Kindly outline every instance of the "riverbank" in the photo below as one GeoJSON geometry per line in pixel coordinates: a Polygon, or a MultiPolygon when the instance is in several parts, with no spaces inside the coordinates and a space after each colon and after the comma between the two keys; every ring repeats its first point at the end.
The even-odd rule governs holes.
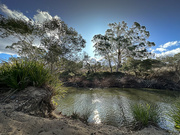
{"type": "Polygon", "coordinates": [[[152,126],[143,129],[139,131],[132,131],[125,127],[121,127],[119,128],[107,125],[103,125],[101,124],[97,125],[85,124],[77,119],[75,120],[58,114],[58,112],[54,112],[53,107],[50,100],[51,95],[50,91],[45,89],[32,87],[29,87],[22,91],[13,94],[7,93],[0,93],[0,121],[1,119],[0,126],[0,134],[5,135],[22,135],[26,134],[35,135],[64,135],[170,135],[167,131],[152,126]]]}
{"type": "Polygon", "coordinates": [[[151,76],[144,77],[135,77],[137,76],[122,73],[118,72],[120,73],[113,72],[115,73],[104,72],[100,72],[98,73],[90,74],[85,76],[81,75],[77,75],[72,77],[70,76],[65,76],[67,77],[60,76],[62,77],[61,81],[63,82],[65,86],[70,87],[81,87],[86,88],[84,87],[93,88],[109,88],[113,87],[122,88],[146,88],[159,89],[176,90],[176,91],[180,90],[180,82],[178,78],[174,73],[168,72],[159,74],[155,74],[151,76]]]}
{"type": "Polygon", "coordinates": [[[0,134],[5,135],[27,135],[25,134],[34,135],[169,135],[169,133],[161,129],[152,126],[139,131],[128,131],[127,128],[117,128],[112,126],[106,125],[87,125],[78,120],[73,120],[62,116],[57,119],[53,119],[38,117],[28,115],[21,112],[14,112],[7,116],[3,114],[5,113],[0,112],[0,117],[1,121],[0,128],[0,134]]]}

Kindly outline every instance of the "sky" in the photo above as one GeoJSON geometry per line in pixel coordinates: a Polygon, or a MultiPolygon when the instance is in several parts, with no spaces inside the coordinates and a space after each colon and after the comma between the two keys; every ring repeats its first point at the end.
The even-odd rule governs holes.
{"type": "MultiPolygon", "coordinates": [[[[68,26],[76,29],[81,36],[87,41],[85,50],[91,57],[94,57],[93,49],[93,44],[91,41],[94,35],[99,34],[105,34],[105,31],[109,28],[108,25],[109,23],[125,21],[130,28],[134,22],[137,22],[146,27],[146,28],[150,33],[149,41],[155,42],[156,46],[148,50],[154,53],[158,56],[173,55],[180,52],[180,0],[0,0],[0,14],[15,16],[13,17],[20,16],[41,20],[44,18],[48,18],[56,16],[60,17],[68,26]]],[[[7,44],[11,42],[10,39],[0,39],[0,58],[7,58],[11,55],[16,53],[9,50],[4,49],[7,44]]]]}

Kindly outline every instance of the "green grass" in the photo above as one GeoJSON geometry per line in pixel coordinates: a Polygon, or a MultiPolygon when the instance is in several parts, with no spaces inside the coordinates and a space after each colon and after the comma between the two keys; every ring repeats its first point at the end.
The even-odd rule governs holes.
{"type": "Polygon", "coordinates": [[[25,88],[29,85],[40,87],[44,84],[49,81],[51,74],[50,76],[49,70],[44,67],[43,63],[38,62],[36,61],[20,60],[16,60],[14,61],[1,63],[0,70],[0,85],[6,86],[11,88],[12,89],[17,90],[21,90],[25,88]]]}
{"type": "Polygon", "coordinates": [[[74,111],[70,117],[73,119],[78,119],[83,122],[83,123],[88,124],[88,119],[90,115],[90,112],[87,111],[85,114],[81,115],[77,112],[75,110],[75,113],[74,111]]]}
{"type": "Polygon", "coordinates": [[[135,103],[137,104],[132,104],[131,107],[132,114],[134,118],[137,128],[139,128],[140,129],[149,125],[157,125],[158,119],[159,119],[157,109],[158,111],[158,106],[156,105],[154,105],[146,103],[135,103]]]}
{"type": "Polygon", "coordinates": [[[168,115],[172,120],[175,125],[174,126],[176,130],[180,132],[180,98],[172,105],[172,109],[169,111],[168,115]]]}

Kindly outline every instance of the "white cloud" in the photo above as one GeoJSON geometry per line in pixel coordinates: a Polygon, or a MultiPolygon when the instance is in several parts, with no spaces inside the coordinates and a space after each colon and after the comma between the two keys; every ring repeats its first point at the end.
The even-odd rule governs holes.
{"type": "Polygon", "coordinates": [[[156,48],[156,51],[159,51],[162,52],[167,50],[164,48],[156,48]]]}
{"type": "Polygon", "coordinates": [[[151,51],[151,53],[154,53],[155,50],[153,49],[149,51],[151,51]]]}
{"type": "Polygon", "coordinates": [[[12,43],[12,41],[8,39],[1,39],[0,49],[0,53],[3,53],[13,55],[17,55],[17,53],[9,49],[6,49],[7,44],[8,45],[11,45],[12,43]]]}
{"type": "MultiPolygon", "coordinates": [[[[5,5],[4,4],[0,4],[0,10],[6,14],[8,16],[14,18],[19,18],[23,19],[27,21],[29,21],[29,18],[26,16],[21,12],[14,10],[7,9],[9,8],[5,5]]],[[[52,18],[59,19],[61,18],[57,16],[52,17],[48,12],[37,10],[37,14],[33,16],[34,21],[41,23],[47,20],[51,20],[52,18]]],[[[27,10],[26,13],[29,13],[27,10]]]]}
{"type": "Polygon", "coordinates": [[[180,41],[170,41],[172,42],[168,42],[163,45],[160,45],[161,48],[167,48],[174,45],[178,45],[179,42],[180,44],[180,41]]]}
{"type": "Polygon", "coordinates": [[[159,48],[156,48],[156,51],[163,52],[168,50],[166,48],[173,46],[177,45],[175,46],[179,45],[180,41],[170,41],[172,42],[168,42],[162,45],[161,44],[159,48]]]}
{"type": "Polygon", "coordinates": [[[37,14],[35,15],[33,16],[35,17],[33,17],[35,21],[41,23],[47,20],[52,20],[53,18],[58,19],[60,19],[60,17],[56,16],[52,17],[48,12],[37,10],[37,14]]]}
{"type": "Polygon", "coordinates": [[[161,53],[162,54],[155,54],[156,57],[163,57],[168,56],[166,55],[172,56],[178,53],[180,53],[180,48],[177,48],[175,49],[161,53]]]}
{"type": "Polygon", "coordinates": [[[36,22],[40,22],[41,23],[47,20],[52,20],[52,16],[47,12],[40,11],[38,10],[36,15],[33,16],[35,17],[33,17],[36,22]]]}
{"type": "Polygon", "coordinates": [[[9,9],[8,8],[6,5],[2,4],[1,3],[0,8],[2,11],[3,12],[8,16],[13,18],[17,18],[22,19],[28,21],[29,21],[29,18],[25,16],[22,12],[14,11],[16,10],[13,11],[9,9]]]}

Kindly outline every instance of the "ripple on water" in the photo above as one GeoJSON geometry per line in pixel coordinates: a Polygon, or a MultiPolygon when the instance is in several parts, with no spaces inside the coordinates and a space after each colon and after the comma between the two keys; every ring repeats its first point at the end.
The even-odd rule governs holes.
{"type": "Polygon", "coordinates": [[[159,107],[159,113],[160,119],[159,124],[162,128],[170,130],[174,130],[174,125],[171,121],[167,116],[167,111],[170,110],[171,106],[171,101],[175,100],[174,94],[172,93],[167,92],[168,94],[162,90],[160,91],[151,90],[149,89],[145,91],[134,89],[122,89],[118,88],[114,89],[112,88],[110,89],[101,89],[81,90],[75,90],[71,93],[67,94],[65,98],[61,98],[58,102],[59,104],[57,109],[61,111],[63,115],[72,115],[74,112],[81,116],[82,116],[86,115],[88,118],[88,122],[97,124],[104,123],[105,123],[116,126],[121,126],[125,120],[130,121],[134,120],[133,119],[130,109],[130,103],[133,102],[144,102],[148,101],[155,102],[159,107]],[[168,101],[167,101],[163,99],[168,99],[168,101]]]}

